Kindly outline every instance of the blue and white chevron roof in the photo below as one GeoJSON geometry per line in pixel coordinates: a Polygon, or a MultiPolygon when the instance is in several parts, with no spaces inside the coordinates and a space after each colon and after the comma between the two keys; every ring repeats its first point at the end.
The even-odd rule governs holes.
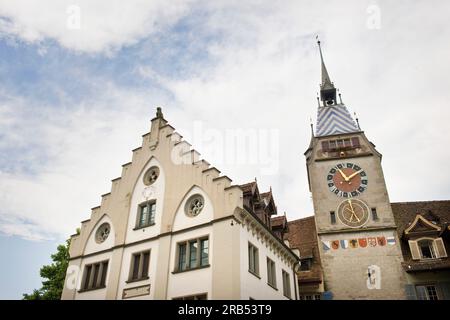
{"type": "Polygon", "coordinates": [[[345,133],[349,133],[356,132],[360,131],[356,125],[353,119],[347,109],[345,105],[341,104],[336,105],[320,107],[318,109],[316,131],[316,136],[324,136],[345,133]]]}

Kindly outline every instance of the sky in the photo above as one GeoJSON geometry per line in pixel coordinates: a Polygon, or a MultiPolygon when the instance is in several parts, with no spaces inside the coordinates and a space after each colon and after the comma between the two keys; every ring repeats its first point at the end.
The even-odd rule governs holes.
{"type": "Polygon", "coordinates": [[[267,1],[95,0],[1,0],[0,5],[0,275],[0,299],[19,299],[40,285],[39,268],[50,261],[50,254],[90,216],[90,209],[100,204],[100,195],[110,191],[111,180],[121,175],[121,164],[131,161],[131,150],[141,145],[141,135],[148,132],[157,107],[161,105],[165,117],[204,158],[232,179],[235,185],[257,180],[261,193],[272,187],[279,214],[286,213],[289,220],[312,215],[312,201],[308,188],[304,153],[310,141],[310,121],[315,122],[321,65],[315,36],[320,37],[328,71],[349,110],[357,113],[361,127],[383,155],[383,168],[390,198],[392,202],[448,199],[450,191],[448,167],[450,136],[448,132],[450,72],[450,31],[447,14],[450,10],[450,2],[443,0],[355,1],[267,1]],[[239,144],[235,137],[250,137],[251,145],[239,144]]]}

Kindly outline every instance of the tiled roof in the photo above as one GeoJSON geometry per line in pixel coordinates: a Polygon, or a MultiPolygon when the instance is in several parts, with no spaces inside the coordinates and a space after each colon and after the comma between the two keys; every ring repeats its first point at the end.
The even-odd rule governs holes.
{"type": "Polygon", "coordinates": [[[285,238],[287,238],[291,247],[299,249],[301,256],[311,256],[313,253],[315,247],[318,247],[317,241],[317,236],[314,216],[296,220],[288,222],[289,231],[285,238]]]}
{"type": "MultiPolygon", "coordinates": [[[[450,258],[433,259],[429,261],[417,260],[412,260],[411,254],[408,242],[404,236],[404,232],[413,222],[418,214],[419,214],[427,220],[445,230],[450,225],[450,203],[449,199],[444,201],[430,201],[408,202],[391,203],[391,205],[397,227],[400,240],[400,244],[404,260],[401,264],[406,272],[412,272],[443,269],[450,269],[450,258]]],[[[448,236],[444,236],[449,231],[445,231],[444,235],[442,236],[448,252],[450,248],[448,241],[448,236]]]]}
{"type": "Polygon", "coordinates": [[[434,222],[438,225],[444,228],[450,223],[450,200],[444,200],[440,201],[429,201],[407,202],[390,203],[391,205],[398,231],[399,236],[403,235],[404,230],[409,227],[414,220],[417,214],[421,214],[425,218],[430,221],[434,222]]]}
{"type": "Polygon", "coordinates": [[[450,269],[450,259],[446,258],[448,259],[437,260],[425,261],[408,261],[402,262],[402,266],[405,271],[408,272],[426,271],[433,270],[433,271],[443,269],[450,269]]]}
{"type": "Polygon", "coordinates": [[[299,281],[299,283],[306,283],[321,282],[323,278],[323,274],[320,261],[320,256],[319,252],[318,241],[314,216],[313,216],[288,222],[288,233],[284,236],[289,242],[290,247],[293,249],[299,249],[301,258],[312,258],[312,266],[310,271],[301,271],[297,273],[299,281]]]}
{"type": "Polygon", "coordinates": [[[252,192],[252,191],[256,185],[256,182],[252,182],[248,183],[245,184],[241,185],[240,184],[240,188],[244,191],[242,192],[247,193],[252,192]]]}
{"type": "Polygon", "coordinates": [[[345,105],[341,104],[336,105],[320,107],[319,106],[317,116],[316,137],[325,136],[344,133],[349,133],[356,132],[360,131],[356,125],[345,105]]]}
{"type": "Polygon", "coordinates": [[[284,227],[287,222],[286,218],[283,214],[283,216],[279,216],[273,217],[271,219],[271,223],[272,227],[284,227]]]}

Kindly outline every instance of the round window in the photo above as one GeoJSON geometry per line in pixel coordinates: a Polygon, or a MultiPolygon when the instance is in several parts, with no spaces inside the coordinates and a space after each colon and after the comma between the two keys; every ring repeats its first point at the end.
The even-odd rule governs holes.
{"type": "Polygon", "coordinates": [[[185,207],[185,211],[186,215],[190,217],[194,217],[198,215],[201,212],[204,207],[204,199],[200,194],[196,194],[196,195],[191,196],[186,203],[185,207]]]}
{"type": "Polygon", "coordinates": [[[153,166],[149,169],[148,169],[144,176],[143,181],[146,186],[153,184],[157,179],[159,176],[159,172],[160,174],[159,168],[155,166],[153,166]]]}
{"type": "Polygon", "coordinates": [[[105,241],[108,237],[110,233],[110,227],[109,223],[103,223],[97,230],[95,239],[97,243],[101,243],[105,241]]]}

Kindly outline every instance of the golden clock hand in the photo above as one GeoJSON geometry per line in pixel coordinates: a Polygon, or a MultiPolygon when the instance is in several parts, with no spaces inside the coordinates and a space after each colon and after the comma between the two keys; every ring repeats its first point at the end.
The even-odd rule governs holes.
{"type": "Polygon", "coordinates": [[[349,181],[351,179],[358,174],[363,171],[362,169],[360,170],[355,172],[348,177],[349,181]]]}
{"type": "Polygon", "coordinates": [[[347,200],[350,206],[352,213],[354,213],[354,211],[351,200],[349,200],[351,199],[347,200]]]}
{"type": "Polygon", "coordinates": [[[342,170],[338,168],[338,170],[341,175],[344,179],[346,181],[350,180],[349,179],[342,171],[342,170]]]}
{"type": "Polygon", "coordinates": [[[350,214],[349,218],[347,218],[349,219],[345,218],[351,222],[353,214],[353,212],[351,211],[346,207],[344,210],[350,214]]]}

